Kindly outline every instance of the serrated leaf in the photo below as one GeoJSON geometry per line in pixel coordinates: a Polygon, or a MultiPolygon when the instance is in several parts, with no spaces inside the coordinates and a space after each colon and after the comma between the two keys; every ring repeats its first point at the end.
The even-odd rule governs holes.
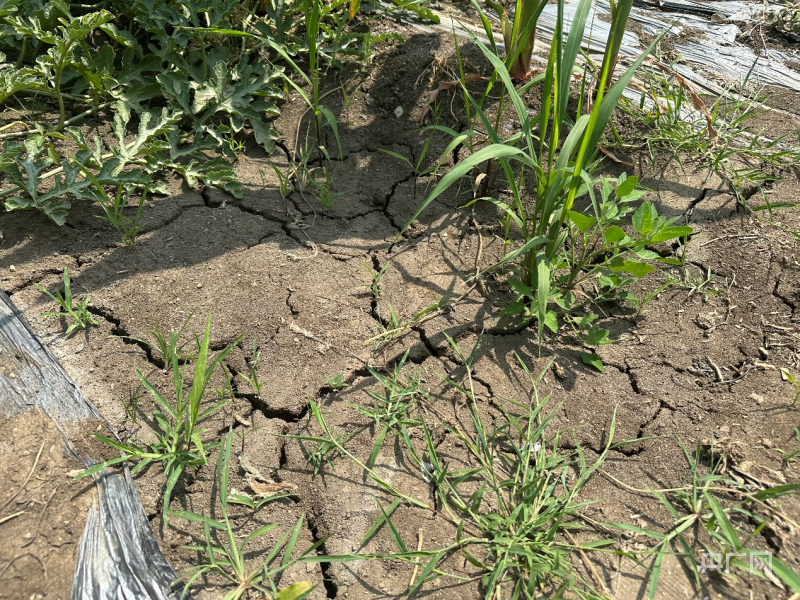
{"type": "Polygon", "coordinates": [[[0,0],[0,17],[5,17],[9,15],[14,14],[17,10],[17,6],[21,0],[0,0]]]}
{"type": "Polygon", "coordinates": [[[4,65],[0,70],[0,103],[14,94],[24,90],[37,89],[44,89],[46,85],[39,72],[36,70],[28,68],[17,69],[9,65],[4,65]]]}
{"type": "Polygon", "coordinates": [[[15,156],[13,164],[7,166],[3,171],[8,181],[16,185],[27,193],[27,197],[20,195],[14,195],[8,198],[5,203],[6,210],[33,209],[39,210],[59,225],[64,225],[71,203],[64,196],[86,197],[84,191],[90,184],[89,180],[76,181],[79,169],[66,163],[63,167],[63,173],[55,176],[53,186],[43,194],[39,194],[38,188],[42,172],[54,163],[50,157],[41,157],[43,149],[41,144],[35,140],[29,139],[24,143],[25,157],[15,156]]]}

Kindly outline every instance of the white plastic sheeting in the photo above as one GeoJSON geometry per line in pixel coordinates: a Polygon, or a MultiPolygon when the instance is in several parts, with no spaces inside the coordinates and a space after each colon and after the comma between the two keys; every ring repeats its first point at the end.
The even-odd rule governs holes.
{"type": "MultiPolygon", "coordinates": [[[[182,588],[177,575],[161,552],[151,529],[134,484],[126,467],[122,473],[108,469],[94,477],[98,497],[89,513],[75,565],[71,596],[72,600],[177,600],[182,588]]],[[[8,416],[40,408],[50,417],[64,437],[64,448],[89,467],[96,463],[91,457],[79,455],[69,438],[70,424],[82,421],[106,421],[72,380],[47,347],[40,341],[7,295],[0,291],[0,353],[7,357],[4,369],[0,369],[0,413],[8,416]]],[[[108,435],[115,435],[107,421],[108,435]]],[[[182,599],[190,600],[187,593],[182,599]]]]}

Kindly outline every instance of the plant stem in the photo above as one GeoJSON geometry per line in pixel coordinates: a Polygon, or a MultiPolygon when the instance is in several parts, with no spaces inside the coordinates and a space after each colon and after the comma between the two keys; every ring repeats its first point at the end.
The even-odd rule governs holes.
{"type": "Polygon", "coordinates": [[[23,40],[22,48],[21,48],[15,67],[18,69],[22,67],[23,61],[28,49],[29,45],[29,36],[26,35],[23,40]]]}
{"type": "MultiPolygon", "coordinates": [[[[51,130],[53,132],[58,131],[64,127],[76,122],[85,117],[92,115],[100,110],[109,106],[112,102],[107,102],[92,107],[73,117],[65,121],[61,127],[57,126],[51,130]]],[[[25,130],[23,131],[13,132],[4,134],[0,134],[0,139],[7,139],[24,135],[30,133],[30,130],[25,130]]]]}
{"type": "Polygon", "coordinates": [[[54,73],[55,77],[54,88],[55,93],[59,106],[59,121],[57,125],[57,129],[64,127],[65,117],[65,106],[63,97],[60,92],[61,82],[61,75],[63,68],[63,61],[59,63],[59,64],[54,73]]]}

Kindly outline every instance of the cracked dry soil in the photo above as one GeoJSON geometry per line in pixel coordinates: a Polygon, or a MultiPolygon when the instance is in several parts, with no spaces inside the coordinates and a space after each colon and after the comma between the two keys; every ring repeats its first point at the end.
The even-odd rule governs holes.
{"type": "MultiPolygon", "coordinates": [[[[780,449],[792,450],[797,415],[792,385],[781,379],[779,368],[798,369],[798,240],[740,209],[714,178],[641,159],[636,171],[661,213],[686,216],[696,230],[686,249],[691,276],[712,274],[721,294],[711,295],[673,287],[660,294],[637,319],[628,308],[608,307],[602,322],[620,342],[600,349],[606,372],[596,373],[580,361],[580,347],[568,335],[549,336],[539,357],[534,330],[517,328],[498,316],[505,300],[502,282],[490,276],[471,291],[467,279],[502,256],[497,213],[483,204],[472,214],[456,208],[472,195],[468,186],[441,196],[390,251],[390,243],[435,182],[429,177],[415,181],[409,166],[379,151],[381,147],[417,157],[425,138],[413,125],[431,83],[430,73],[413,83],[435,59],[453,57],[449,36],[408,32],[407,42],[388,46],[371,72],[345,72],[354,99],[348,108],[335,94],[325,100],[338,117],[343,154],[335,167],[333,204],[324,210],[309,195],[294,191],[285,201],[268,161],[287,169],[303,104],[297,99],[286,104],[276,125],[282,140],[272,158],[251,147],[236,164],[246,193],[239,201],[213,189],[195,190],[171,181],[173,196],[150,200],[143,216],[145,228],[133,251],[127,250],[91,207],[75,203],[66,226],[60,228],[34,213],[0,214],[0,283],[77,383],[121,433],[147,442],[154,404],[141,393],[136,424],[127,419],[124,405],[137,391],[136,367],[165,391],[171,383],[157,355],[125,336],[144,337],[153,322],[176,330],[196,307],[189,332],[200,333],[207,315],[212,315],[212,348],[219,349],[245,334],[224,364],[236,395],[232,403],[203,424],[209,439],[218,439],[231,423],[245,438],[245,452],[260,472],[297,487],[296,495],[270,504],[256,514],[234,510],[236,527],[246,533],[267,522],[281,525],[249,549],[253,560],[304,515],[298,551],[325,536],[326,554],[353,553],[379,513],[373,495],[385,505],[391,500],[344,457],[333,457],[333,467],[313,477],[300,442],[277,435],[317,432],[307,418],[308,398],[315,398],[335,430],[348,432],[367,421],[352,405],[368,405],[377,385],[365,367],[390,368],[408,350],[408,366],[420,374],[440,410],[458,420],[461,400],[439,380],[439,374],[458,375],[460,367],[444,333],[468,349],[483,330],[475,365],[478,396],[487,418],[498,417],[498,399],[526,400],[532,392],[513,354],[518,353],[536,374],[555,359],[539,390],[560,406],[552,426],[564,429],[563,448],[584,447],[589,461],[605,446],[613,412],[617,420],[616,439],[650,438],[616,450],[583,493],[587,515],[596,521],[623,522],[663,531],[673,522],[660,503],[640,489],[682,486],[689,475],[678,439],[689,448],[712,437],[732,449],[728,475],[771,485],[799,482],[796,463],[782,464],[780,449]],[[75,295],[89,295],[100,325],[65,338],[61,322],[39,316],[52,306],[34,285],[58,288],[64,267],[70,267],[75,295]],[[444,296],[450,299],[469,292],[457,305],[378,349],[367,343],[394,308],[405,320],[444,296]],[[244,379],[255,336],[261,353],[257,375],[266,384],[258,397],[244,379]],[[388,263],[378,300],[372,299],[367,265],[378,270],[388,263]],[[350,386],[337,394],[324,378],[342,373],[350,386]]],[[[296,566],[282,574],[281,584],[305,579],[317,585],[311,598],[402,597],[413,568],[398,562],[363,562],[296,566]]],[[[184,545],[197,542],[203,528],[174,518],[163,528],[160,517],[163,477],[153,467],[137,477],[139,492],[166,554],[180,572],[198,560],[184,545]]],[[[423,549],[442,547],[454,538],[454,527],[436,514],[401,505],[392,519],[410,546],[423,531],[423,549]]],[[[217,497],[214,452],[208,465],[186,473],[175,493],[172,508],[208,514],[217,497]]],[[[393,443],[386,443],[376,462],[378,472],[403,493],[428,501],[430,488],[393,443]]],[[[615,598],[641,597],[645,572],[611,555],[592,558],[604,585],[615,598]]],[[[784,598],[789,594],[745,574],[737,580],[709,578],[707,593],[712,598],[784,598]]],[[[456,586],[444,578],[431,583],[422,595],[437,598],[477,598],[482,595],[472,567],[455,555],[444,566],[469,580],[456,586]]],[[[798,531],[784,522],[751,542],[774,552],[798,571],[798,531]]],[[[677,559],[667,558],[659,598],[694,598],[687,572],[677,559]]],[[[71,561],[48,567],[48,588],[32,580],[26,594],[64,599],[70,586],[71,561]]],[[[438,448],[454,468],[467,464],[466,451],[444,431],[438,431],[438,448]]],[[[768,189],[772,202],[794,201],[800,189],[796,176],[768,189]]],[[[368,429],[348,442],[350,451],[365,461],[375,432],[368,429]]],[[[595,537],[614,536],[623,551],[643,551],[646,539],[598,531],[595,537]]],[[[219,597],[222,583],[210,577],[192,588],[198,599],[219,597]]],[[[394,550],[385,527],[361,550],[376,553],[394,550]]],[[[6,597],[20,559],[6,569],[0,557],[0,597],[6,597]]],[[[455,129],[465,126],[457,98],[443,121],[455,129]]],[[[791,496],[780,504],[785,515],[800,519],[800,503],[791,496]]],[[[245,489],[245,472],[232,468],[231,487],[245,489]]],[[[784,228],[800,229],[796,213],[780,214],[784,228]]],[[[664,273],[641,282],[639,292],[656,288],[664,273]]],[[[435,137],[430,156],[439,156],[448,140],[435,137]]],[[[617,176],[620,165],[605,164],[606,175],[617,176]]],[[[0,436],[7,437],[15,424],[3,421],[0,436]]],[[[475,50],[465,46],[464,55],[480,65],[475,50]]],[[[41,505],[31,497],[26,505],[34,515],[41,505]]],[[[53,542],[39,556],[62,547],[53,542]]],[[[220,373],[211,388],[224,384],[220,373]]]]}

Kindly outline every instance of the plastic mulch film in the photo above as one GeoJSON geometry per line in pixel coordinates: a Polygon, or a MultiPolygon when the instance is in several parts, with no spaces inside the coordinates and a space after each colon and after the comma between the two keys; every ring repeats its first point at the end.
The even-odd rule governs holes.
{"type": "MultiPolygon", "coordinates": [[[[177,574],[159,549],[127,467],[122,472],[106,470],[94,478],[97,496],[90,509],[76,559],[71,596],[73,600],[135,600],[146,599],[165,600],[190,599],[188,593],[182,596],[177,574]]],[[[7,295],[0,291],[0,354],[4,355],[4,369],[0,370],[0,412],[8,416],[40,408],[49,416],[64,437],[65,451],[72,454],[88,467],[96,463],[90,456],[81,456],[70,441],[69,432],[78,430],[80,421],[100,420],[105,422],[111,435],[117,437],[110,425],[70,378],[49,349],[41,342],[7,295]]]]}

